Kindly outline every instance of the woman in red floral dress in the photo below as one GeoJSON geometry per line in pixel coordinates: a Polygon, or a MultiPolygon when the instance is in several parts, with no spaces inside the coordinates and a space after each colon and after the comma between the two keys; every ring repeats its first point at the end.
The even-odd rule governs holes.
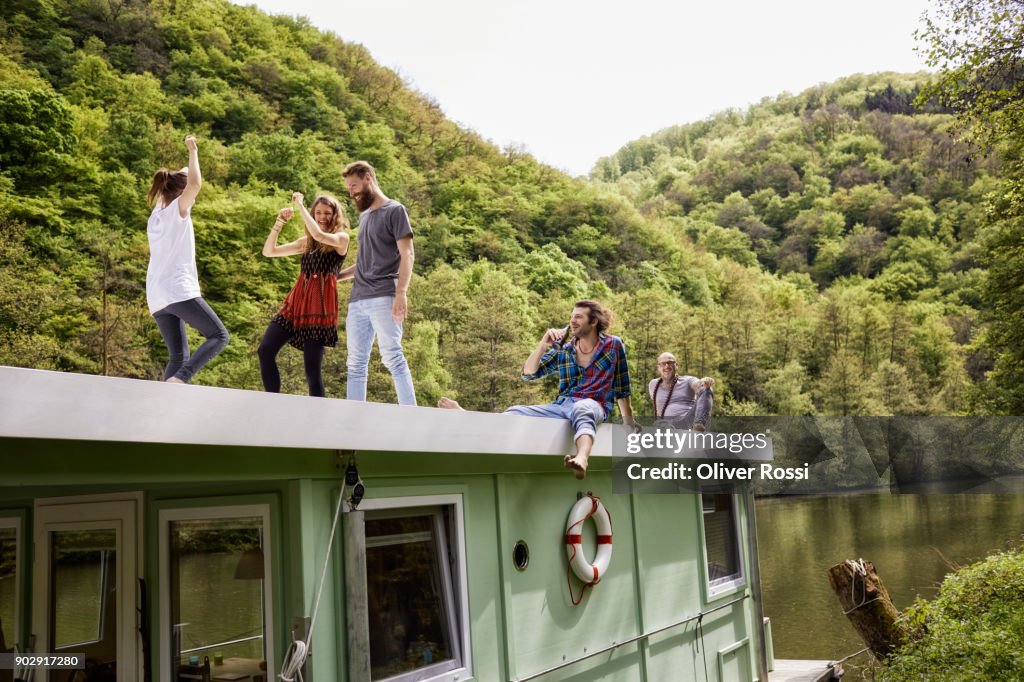
{"type": "Polygon", "coordinates": [[[297,281],[269,325],[258,349],[262,380],[267,392],[280,392],[280,376],[276,361],[277,354],[286,343],[303,351],[305,369],[310,395],[324,397],[325,391],[322,374],[323,349],[337,344],[338,310],[337,284],[350,238],[343,229],[349,226],[337,200],[321,194],[313,203],[312,214],[304,207],[301,194],[295,193],[292,198],[305,224],[305,235],[292,242],[278,245],[277,240],[283,226],[295,213],[290,206],[281,209],[263,247],[263,256],[270,257],[301,255],[300,273],[297,281]]]}

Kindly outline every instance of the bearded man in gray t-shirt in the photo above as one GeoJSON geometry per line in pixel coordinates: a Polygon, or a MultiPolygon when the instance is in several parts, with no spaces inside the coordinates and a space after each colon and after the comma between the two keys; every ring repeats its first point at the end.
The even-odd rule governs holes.
{"type": "Polygon", "coordinates": [[[365,400],[369,359],[374,338],[376,338],[382,361],[392,374],[399,404],[416,405],[416,399],[411,373],[402,350],[403,322],[407,313],[407,295],[414,263],[413,233],[406,209],[402,204],[385,196],[378,185],[374,168],[366,161],[356,161],[344,168],[343,177],[349,193],[359,211],[358,250],[356,264],[342,271],[340,279],[354,278],[346,320],[347,352],[347,374],[346,399],[365,400]]]}

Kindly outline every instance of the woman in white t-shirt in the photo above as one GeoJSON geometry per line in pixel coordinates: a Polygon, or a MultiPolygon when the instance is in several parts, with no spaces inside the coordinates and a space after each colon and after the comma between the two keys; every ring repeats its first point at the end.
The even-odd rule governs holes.
{"type": "Polygon", "coordinates": [[[229,339],[229,334],[221,321],[201,296],[195,259],[195,241],[191,212],[202,183],[196,138],[190,134],[184,140],[189,153],[188,167],[174,172],[163,167],[155,173],[147,199],[153,207],[147,226],[150,255],[146,284],[147,302],[169,352],[169,360],[163,374],[164,380],[170,383],[188,383],[196,372],[223,350],[229,339]],[[190,353],[186,331],[186,323],[198,330],[206,339],[194,353],[190,353]]]}

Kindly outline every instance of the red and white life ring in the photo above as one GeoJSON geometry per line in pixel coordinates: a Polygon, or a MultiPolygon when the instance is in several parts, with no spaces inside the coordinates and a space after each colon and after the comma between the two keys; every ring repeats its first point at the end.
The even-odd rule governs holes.
{"type": "Polygon", "coordinates": [[[569,562],[574,574],[586,585],[593,585],[599,582],[608,569],[612,554],[612,526],[610,516],[600,499],[589,494],[579,499],[570,512],[567,523],[565,541],[569,562]],[[593,518],[597,531],[597,554],[593,563],[588,562],[582,550],[582,525],[588,518],[593,518]]]}

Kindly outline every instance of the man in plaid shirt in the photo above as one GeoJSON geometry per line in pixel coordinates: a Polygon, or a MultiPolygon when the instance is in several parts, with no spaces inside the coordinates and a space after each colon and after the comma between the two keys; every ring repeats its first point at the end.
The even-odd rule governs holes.
{"type": "MultiPolygon", "coordinates": [[[[585,476],[597,426],[609,417],[616,401],[625,422],[633,424],[630,381],[624,346],[620,338],[605,333],[611,322],[611,312],[596,301],[585,300],[575,304],[567,329],[548,329],[524,365],[522,375],[523,380],[532,381],[557,372],[559,377],[559,395],[553,403],[541,405],[516,405],[505,411],[509,414],[569,419],[575,431],[576,454],[565,455],[565,466],[574,471],[576,478],[581,479],[585,476]]],[[[449,409],[461,409],[457,402],[443,397],[437,406],[449,409]]]]}

